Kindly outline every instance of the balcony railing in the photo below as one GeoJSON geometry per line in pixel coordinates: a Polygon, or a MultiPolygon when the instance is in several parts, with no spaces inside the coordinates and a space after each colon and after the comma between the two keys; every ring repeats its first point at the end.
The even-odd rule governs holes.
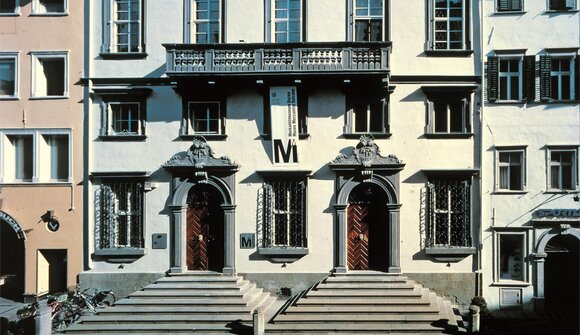
{"type": "Polygon", "coordinates": [[[246,75],[270,73],[343,73],[347,72],[356,73],[384,73],[388,72],[390,42],[343,42],[341,43],[310,43],[288,44],[215,44],[208,45],[192,44],[163,44],[167,52],[167,74],[171,76],[176,75],[200,75],[219,74],[246,75]]]}

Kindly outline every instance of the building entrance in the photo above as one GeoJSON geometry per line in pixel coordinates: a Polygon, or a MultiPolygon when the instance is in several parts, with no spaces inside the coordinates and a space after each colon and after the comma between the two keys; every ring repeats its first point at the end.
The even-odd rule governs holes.
{"type": "Polygon", "coordinates": [[[580,279],[579,252],[579,241],[577,237],[569,234],[564,235],[557,235],[550,239],[547,244],[545,250],[547,257],[544,270],[545,282],[545,306],[548,311],[564,313],[577,316],[579,312],[579,299],[580,289],[578,284],[580,279]]]}
{"type": "Polygon", "coordinates": [[[221,272],[224,266],[224,232],[223,211],[220,205],[222,203],[220,194],[213,187],[206,185],[199,185],[191,188],[189,192],[187,200],[186,223],[186,261],[188,270],[207,270],[221,272]]]}
{"type": "Polygon", "coordinates": [[[351,193],[349,197],[349,204],[347,208],[347,254],[348,252],[347,262],[349,270],[366,270],[387,271],[389,257],[388,218],[387,201],[386,196],[380,188],[373,184],[360,184],[351,193]]]}

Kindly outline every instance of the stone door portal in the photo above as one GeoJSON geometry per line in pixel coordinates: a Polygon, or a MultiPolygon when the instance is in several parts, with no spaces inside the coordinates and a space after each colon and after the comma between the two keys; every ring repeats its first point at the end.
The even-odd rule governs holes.
{"type": "Polygon", "coordinates": [[[221,209],[219,200],[216,196],[216,192],[209,187],[194,187],[190,192],[188,199],[188,205],[186,213],[186,259],[187,269],[193,271],[203,271],[208,270],[221,272],[223,267],[224,250],[223,231],[223,213],[221,209]]]}

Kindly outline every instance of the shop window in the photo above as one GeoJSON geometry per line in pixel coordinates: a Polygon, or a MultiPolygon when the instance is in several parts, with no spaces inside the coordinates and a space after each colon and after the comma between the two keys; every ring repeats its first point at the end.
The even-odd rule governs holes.
{"type": "Polygon", "coordinates": [[[525,252],[524,234],[499,233],[497,236],[498,244],[498,281],[525,281],[525,266],[524,262],[525,252]]]}

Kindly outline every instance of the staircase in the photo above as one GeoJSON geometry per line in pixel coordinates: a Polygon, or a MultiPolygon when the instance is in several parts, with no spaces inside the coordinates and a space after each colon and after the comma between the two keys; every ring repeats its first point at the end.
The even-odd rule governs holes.
{"type": "Polygon", "coordinates": [[[403,276],[369,271],[361,271],[347,274],[337,274],[329,277],[289,303],[287,308],[273,318],[266,326],[266,334],[284,334],[341,333],[345,334],[382,333],[410,333],[414,334],[435,333],[459,333],[457,320],[449,301],[443,299],[427,289],[403,276]]]}
{"type": "Polygon", "coordinates": [[[266,309],[274,304],[276,299],[241,277],[224,276],[218,273],[209,272],[205,273],[171,276],[162,278],[125,298],[116,302],[114,306],[99,311],[97,315],[83,316],[78,323],[66,329],[65,334],[124,334],[128,333],[151,334],[197,333],[240,334],[252,334],[252,312],[259,307],[266,309]]]}

